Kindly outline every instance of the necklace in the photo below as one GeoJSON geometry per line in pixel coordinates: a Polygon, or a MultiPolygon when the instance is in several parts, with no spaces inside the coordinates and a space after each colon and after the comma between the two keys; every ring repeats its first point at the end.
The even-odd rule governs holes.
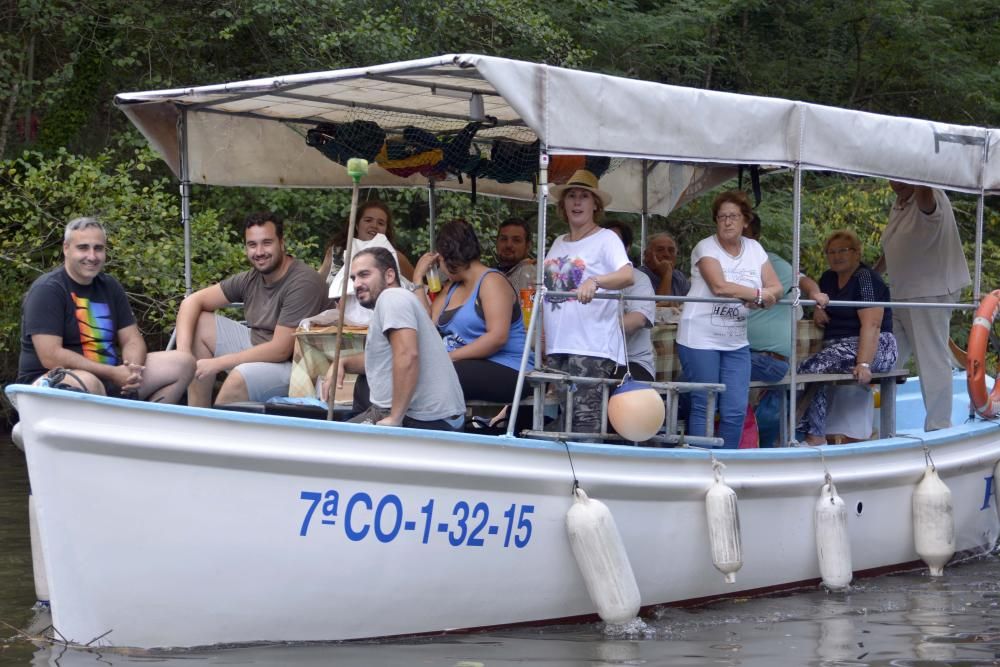
{"type": "Polygon", "coordinates": [[[742,237],[740,237],[738,250],[735,253],[730,251],[722,242],[717,233],[715,234],[714,239],[717,245],[729,256],[734,259],[740,259],[743,253],[745,248],[742,237]]]}
{"type": "Polygon", "coordinates": [[[601,227],[595,223],[593,223],[593,227],[578,237],[577,238],[573,238],[572,230],[569,236],[570,236],[569,241],[577,241],[582,240],[597,232],[601,227]]]}

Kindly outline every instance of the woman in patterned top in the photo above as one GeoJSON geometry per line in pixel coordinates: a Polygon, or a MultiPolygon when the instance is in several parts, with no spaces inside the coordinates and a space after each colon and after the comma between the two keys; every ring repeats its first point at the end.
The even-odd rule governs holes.
{"type": "MultiPolygon", "coordinates": [[[[872,372],[884,372],[892,369],[897,359],[897,344],[892,332],[892,310],[881,306],[865,308],[829,305],[824,308],[817,307],[813,318],[817,325],[824,327],[823,349],[799,364],[798,373],[852,373],[860,385],[870,384],[872,372]]],[[[806,296],[811,299],[826,297],[833,301],[887,302],[891,300],[889,288],[875,271],[861,261],[861,242],[853,230],[834,231],[825,242],[824,249],[830,269],[822,275],[815,290],[806,296]]],[[[819,387],[798,428],[806,432],[808,444],[826,444],[827,387],[819,387]]]]}

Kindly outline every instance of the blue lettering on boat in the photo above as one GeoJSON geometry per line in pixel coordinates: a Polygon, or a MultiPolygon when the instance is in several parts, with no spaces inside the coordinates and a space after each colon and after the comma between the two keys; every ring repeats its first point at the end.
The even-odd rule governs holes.
{"type": "MultiPolygon", "coordinates": [[[[475,547],[498,546],[505,548],[523,549],[529,544],[533,530],[531,515],[536,511],[533,505],[513,503],[498,511],[485,502],[459,500],[453,505],[449,516],[435,516],[435,498],[428,499],[413,516],[407,513],[403,501],[397,494],[389,493],[375,500],[369,493],[356,492],[346,501],[342,524],[346,538],[355,542],[362,541],[372,535],[381,543],[389,543],[408,533],[417,533],[422,544],[427,544],[439,533],[452,547],[475,547]],[[500,519],[491,523],[490,516],[500,519]]],[[[340,492],[332,489],[325,492],[302,490],[298,497],[308,503],[298,534],[303,537],[310,535],[310,527],[317,525],[314,520],[317,507],[321,508],[318,526],[337,526],[340,492]]]]}

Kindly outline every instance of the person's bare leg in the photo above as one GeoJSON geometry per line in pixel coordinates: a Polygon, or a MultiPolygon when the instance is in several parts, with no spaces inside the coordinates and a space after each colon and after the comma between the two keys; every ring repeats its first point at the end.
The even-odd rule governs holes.
{"type": "MultiPolygon", "coordinates": [[[[192,345],[192,352],[196,360],[211,358],[215,355],[217,330],[215,313],[204,312],[200,316],[196,326],[194,338],[192,345]]],[[[188,405],[195,407],[210,407],[213,387],[217,376],[213,374],[193,379],[187,389],[188,395],[188,405]]]]}
{"type": "Polygon", "coordinates": [[[248,401],[249,399],[248,391],[245,380],[238,370],[233,370],[228,375],[219,391],[215,401],[215,405],[230,403],[248,401]]]}
{"type": "Polygon", "coordinates": [[[151,353],[147,357],[141,385],[138,394],[140,399],[154,402],[177,403],[193,379],[195,370],[195,360],[193,356],[184,352],[175,350],[151,353]]]}

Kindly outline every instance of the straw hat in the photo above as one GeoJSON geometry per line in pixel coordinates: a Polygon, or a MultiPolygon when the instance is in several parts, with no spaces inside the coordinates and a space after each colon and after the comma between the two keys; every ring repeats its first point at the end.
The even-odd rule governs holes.
{"type": "Polygon", "coordinates": [[[565,184],[555,186],[551,188],[551,193],[554,199],[559,200],[564,192],[569,189],[578,188],[590,191],[593,194],[600,200],[604,209],[607,209],[612,200],[611,194],[598,188],[598,179],[594,174],[585,169],[578,169],[565,184]]]}

